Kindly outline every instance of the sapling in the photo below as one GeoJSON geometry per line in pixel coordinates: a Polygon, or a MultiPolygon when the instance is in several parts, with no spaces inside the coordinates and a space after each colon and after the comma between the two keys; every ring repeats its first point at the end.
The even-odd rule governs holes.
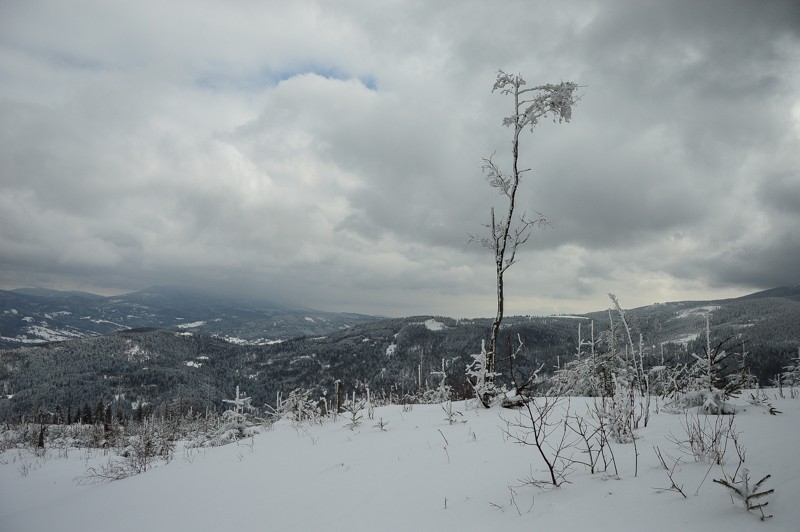
{"type": "Polygon", "coordinates": [[[348,401],[345,405],[345,410],[350,416],[350,422],[346,425],[351,431],[361,424],[363,416],[361,412],[365,405],[365,401],[356,402],[354,396],[352,401],[348,401]]]}
{"type": "Polygon", "coordinates": [[[678,485],[674,476],[676,467],[680,464],[680,459],[669,457],[673,463],[672,468],[668,466],[662,451],[658,446],[654,446],[653,449],[662,467],[667,471],[667,475],[670,481],[671,485],[669,488],[654,488],[657,489],[665,489],[679,493],[684,499],[688,498],[683,489],[683,485],[678,485]]]}
{"type": "Polygon", "coordinates": [[[749,511],[758,509],[761,514],[761,521],[772,517],[772,515],[765,515],[764,508],[770,503],[767,501],[761,502],[761,500],[774,492],[774,489],[759,491],[763,483],[772,476],[768,474],[754,484],[750,484],[749,471],[745,467],[742,471],[740,482],[734,482],[727,479],[713,479],[714,482],[728,488],[732,497],[736,497],[743,501],[745,508],[749,511]]]}
{"type": "Polygon", "coordinates": [[[452,425],[458,422],[465,423],[466,421],[459,418],[464,416],[460,411],[455,410],[453,407],[452,401],[448,401],[445,403],[440,405],[446,415],[445,421],[452,425]]]}
{"type": "Polygon", "coordinates": [[[483,170],[489,185],[506,198],[505,213],[497,220],[494,208],[490,210],[489,234],[485,236],[472,236],[471,240],[480,244],[492,251],[494,257],[496,277],[495,282],[497,300],[496,315],[492,323],[488,351],[483,348],[484,360],[482,367],[481,387],[476,389],[477,397],[485,407],[490,407],[498,393],[495,387],[496,365],[498,338],[504,314],[504,277],[507,270],[515,263],[518,248],[527,241],[534,226],[547,224],[543,215],[531,218],[524,214],[515,221],[517,193],[522,176],[527,170],[519,167],[519,153],[520,135],[526,129],[533,129],[543,118],[550,117],[555,122],[570,122],[572,109],[577,100],[576,93],[578,86],[572,82],[526,87],[526,81],[520,76],[499,71],[492,90],[512,97],[514,101],[512,114],[503,118],[503,125],[513,128],[512,153],[512,169],[508,174],[501,169],[493,157],[485,158],[483,170]]]}
{"type": "Polygon", "coordinates": [[[506,420],[506,428],[502,431],[513,443],[532,446],[536,449],[546,466],[549,478],[545,482],[532,477],[527,482],[538,487],[550,484],[556,488],[564,483],[575,462],[572,458],[573,451],[577,442],[569,437],[570,432],[568,424],[570,405],[567,399],[565,407],[560,397],[542,397],[526,402],[516,421],[506,420]],[[556,414],[556,410],[560,408],[564,407],[562,415],[556,414]]]}
{"type": "Polygon", "coordinates": [[[579,440],[575,443],[576,447],[582,448],[581,453],[587,455],[585,460],[573,458],[574,462],[586,466],[592,475],[598,472],[607,473],[609,464],[613,464],[613,453],[611,453],[610,444],[605,430],[606,426],[602,417],[598,418],[593,411],[593,418],[597,423],[592,423],[584,417],[576,415],[568,417],[567,427],[578,436],[579,440]],[[601,470],[599,462],[602,457],[603,466],[601,470]]]}

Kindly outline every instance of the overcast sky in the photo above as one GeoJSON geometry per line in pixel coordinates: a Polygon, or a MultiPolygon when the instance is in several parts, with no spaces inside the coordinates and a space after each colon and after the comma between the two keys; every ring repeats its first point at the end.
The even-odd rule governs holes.
{"type": "Polygon", "coordinates": [[[542,123],[522,136],[522,165],[531,168],[520,189],[519,208],[544,213],[552,227],[536,231],[507,275],[506,311],[517,315],[602,310],[613,291],[626,308],[667,301],[729,297],[800,281],[800,1],[333,1],[71,1],[1,0],[0,5],[0,289],[34,286],[115,294],[161,284],[191,284],[282,300],[319,309],[389,315],[493,316],[495,309],[493,257],[488,250],[468,243],[468,234],[481,232],[492,208],[503,204],[481,174],[482,158],[493,154],[508,169],[512,133],[501,120],[512,111],[512,100],[491,91],[498,69],[521,74],[531,85],[572,80],[582,87],[570,124],[542,123]]]}

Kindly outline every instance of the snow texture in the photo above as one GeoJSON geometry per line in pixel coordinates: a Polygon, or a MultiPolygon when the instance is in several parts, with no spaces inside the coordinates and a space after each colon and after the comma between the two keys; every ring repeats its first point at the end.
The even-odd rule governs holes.
{"type": "MultiPolygon", "coordinates": [[[[532,448],[507,442],[500,427],[520,414],[513,410],[469,408],[462,402],[452,404],[462,422],[449,424],[440,405],[416,405],[409,411],[399,406],[376,407],[374,414],[386,431],[367,419],[353,430],[346,428],[344,416],[324,424],[294,425],[288,418],[252,437],[220,448],[186,449],[179,445],[171,462],[159,465],[146,473],[100,486],[77,485],[72,479],[109,460],[101,451],[70,450],[66,459],[53,448],[42,458],[27,450],[12,449],[0,454],[0,529],[11,532],[176,531],[268,530],[273,531],[430,530],[592,530],[671,532],[678,530],[722,530],[734,532],[797,530],[800,519],[800,466],[795,449],[800,436],[800,400],[776,399],[773,404],[785,414],[772,417],[762,408],[742,402],[734,423],[747,450],[747,465],[756,479],[772,473],[769,512],[775,516],[763,523],[711,479],[723,478],[718,465],[708,473],[708,465],[685,460],[675,468],[674,477],[688,495],[687,499],[668,489],[670,483],[651,448],[656,447],[677,456],[666,436],[680,433],[683,415],[654,414],[648,427],[637,430],[639,458],[638,477],[634,476],[634,445],[613,446],[620,477],[590,473],[579,466],[569,478],[570,483],[549,491],[524,485],[526,477],[544,478],[543,465],[532,448]]],[[[573,410],[586,410],[592,403],[588,399],[572,399],[573,410]]],[[[724,467],[731,473],[736,462],[724,467]]]]}
{"type": "Polygon", "coordinates": [[[433,331],[439,331],[444,329],[445,327],[444,323],[438,321],[434,319],[427,319],[424,323],[427,329],[433,331]]]}

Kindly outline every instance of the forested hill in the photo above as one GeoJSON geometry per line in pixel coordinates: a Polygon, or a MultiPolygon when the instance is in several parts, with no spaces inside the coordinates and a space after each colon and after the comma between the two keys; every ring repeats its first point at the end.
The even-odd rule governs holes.
{"type": "MultiPolygon", "coordinates": [[[[745,343],[744,349],[751,354],[750,363],[753,372],[765,383],[777,373],[784,364],[788,363],[788,357],[795,355],[800,344],[800,285],[767,290],[732,299],[659,303],[626,311],[636,331],[641,332],[647,345],[658,345],[665,342],[685,345],[684,353],[702,352],[706,321],[708,315],[713,337],[719,339],[731,338],[731,344],[745,343]]],[[[587,314],[589,318],[601,323],[608,323],[610,319],[617,319],[616,313],[604,311],[587,314]]]]}
{"type": "MultiPolygon", "coordinates": [[[[253,398],[253,405],[274,404],[277,393],[286,394],[296,388],[312,388],[315,394],[334,394],[336,379],[342,382],[346,391],[371,389],[372,393],[401,395],[437,385],[440,377],[434,373],[444,367],[448,382],[457,393],[464,393],[464,370],[489,333],[490,319],[458,320],[426,316],[397,319],[364,319],[361,324],[328,321],[326,333],[307,334],[273,343],[246,343],[239,337],[199,332],[197,323],[168,328],[142,320],[142,328],[47,344],[0,351],[0,418],[29,413],[40,408],[46,411],[74,409],[89,404],[115,402],[121,410],[129,410],[139,404],[162,405],[176,400],[196,408],[221,408],[223,399],[234,397],[236,385],[253,398]]],[[[649,365],[691,360],[691,353],[703,353],[705,320],[709,316],[714,342],[731,337],[730,348],[746,352],[751,371],[765,384],[796,356],[800,342],[800,287],[773,290],[730,300],[665,303],[625,311],[636,340],[641,332],[649,365]]],[[[510,342],[524,344],[514,362],[518,376],[543,363],[545,374],[575,357],[579,328],[584,343],[594,336],[598,349],[604,349],[599,340],[612,321],[619,322],[617,313],[605,311],[579,316],[506,318],[501,336],[498,361],[499,382],[508,383],[512,374],[509,364],[510,342]]],[[[255,331],[260,323],[241,320],[240,327],[255,331]]],[[[318,319],[307,313],[298,319],[310,325],[318,319]]],[[[208,328],[221,322],[209,321],[208,328]]]]}
{"type": "MultiPolygon", "coordinates": [[[[417,317],[376,321],[338,331],[323,337],[303,337],[268,345],[241,345],[207,334],[180,330],[142,329],[0,352],[0,386],[4,386],[6,398],[0,400],[0,417],[23,414],[37,409],[71,411],[86,404],[118,402],[121,409],[128,410],[143,402],[156,405],[176,400],[199,409],[221,407],[223,399],[234,397],[236,386],[253,398],[253,405],[274,404],[277,392],[286,394],[298,387],[314,389],[317,394],[333,394],[335,380],[341,380],[346,391],[363,393],[366,385],[377,395],[416,393],[422,387],[435,387],[441,378],[430,373],[445,368],[449,383],[458,388],[463,386],[465,369],[473,353],[478,352],[490,324],[489,319],[458,321],[446,318],[417,317]]],[[[522,339],[524,346],[518,357],[518,371],[529,371],[534,363],[552,364],[557,354],[570,352],[576,325],[570,318],[508,318],[502,349],[506,353],[508,336],[522,339]]],[[[499,371],[507,371],[507,362],[500,361],[499,371]]]]}

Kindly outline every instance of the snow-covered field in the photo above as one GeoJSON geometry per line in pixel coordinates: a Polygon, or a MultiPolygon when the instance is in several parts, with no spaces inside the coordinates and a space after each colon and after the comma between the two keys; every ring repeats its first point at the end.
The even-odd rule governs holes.
{"type": "MultiPolygon", "coordinates": [[[[784,413],[773,417],[763,408],[736,401],[747,408],[733,418],[741,443],[747,450],[745,464],[756,481],[770,472],[765,488],[775,488],[766,511],[775,517],[761,522],[758,511],[746,512],[740,500],[733,501],[725,488],[711,481],[723,477],[720,466],[694,461],[669,440],[684,437],[684,414],[653,413],[648,427],[637,431],[638,477],[633,444],[611,444],[620,475],[592,474],[578,465],[558,489],[540,489],[527,484],[528,478],[547,479],[542,462],[533,447],[516,445],[503,436],[507,420],[514,420],[520,412],[500,409],[466,409],[464,402],[453,404],[460,422],[450,425],[440,405],[416,405],[405,413],[400,405],[376,408],[373,420],[365,418],[354,430],[347,428],[348,413],[321,425],[295,425],[284,419],[252,438],[222,447],[194,450],[176,449],[174,459],[138,476],[98,486],[77,485],[73,480],[90,466],[104,463],[109,457],[95,451],[71,449],[65,459],[52,449],[43,459],[26,450],[10,450],[0,455],[0,530],[6,532],[185,531],[267,530],[271,531],[364,530],[593,530],[638,531],[712,530],[739,531],[800,529],[800,462],[797,458],[797,445],[800,440],[800,399],[771,399],[772,404],[784,413]],[[652,448],[681,459],[673,477],[689,498],[669,489],[670,483],[652,448]],[[378,428],[381,419],[387,430],[378,428]]],[[[730,474],[739,462],[730,444],[723,467],[730,474]]],[[[583,414],[590,400],[572,399],[571,409],[583,414]]]]}

